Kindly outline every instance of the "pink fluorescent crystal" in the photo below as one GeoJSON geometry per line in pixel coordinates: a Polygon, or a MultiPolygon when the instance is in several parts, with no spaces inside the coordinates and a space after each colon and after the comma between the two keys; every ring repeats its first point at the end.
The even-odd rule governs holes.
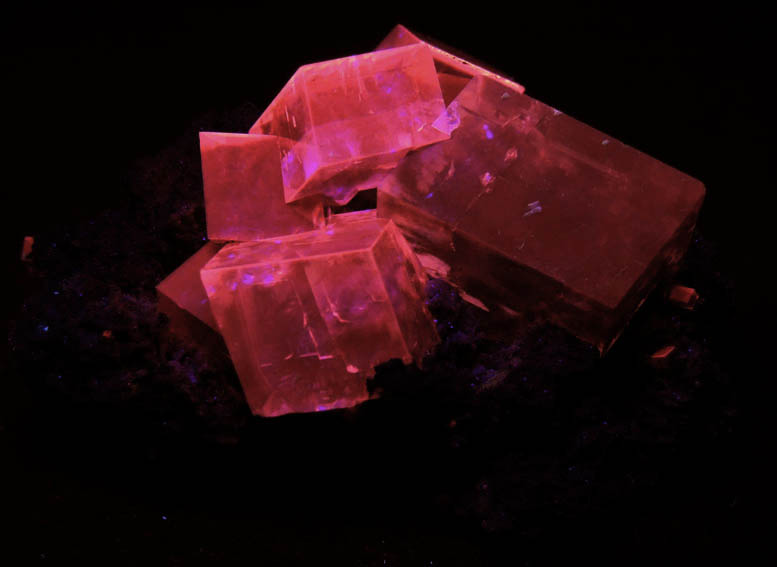
{"type": "Polygon", "coordinates": [[[222,245],[214,242],[208,242],[197,252],[188,259],[156,287],[158,293],[181,309],[187,312],[203,323],[215,330],[218,328],[210,308],[207,295],[200,279],[200,269],[221,250],[222,245]]]}
{"type": "Polygon", "coordinates": [[[475,302],[492,311],[507,313],[538,312],[604,351],[611,345],[660,275],[678,262],[688,244],[704,194],[703,184],[533,99],[488,78],[476,76],[441,115],[436,127],[451,133],[451,139],[408,155],[378,189],[378,216],[392,218],[403,231],[424,265],[461,288],[475,302]]]}
{"type": "Polygon", "coordinates": [[[435,45],[431,42],[423,40],[402,25],[397,25],[378,46],[377,50],[393,48],[410,45],[421,44],[427,45],[431,50],[446,106],[456,97],[470,79],[476,76],[484,76],[500,83],[509,89],[524,93],[524,87],[501,74],[476,64],[467,56],[463,57],[442,49],[439,45],[435,45]]]}
{"type": "Polygon", "coordinates": [[[181,342],[205,356],[212,362],[221,364],[229,361],[227,349],[219,333],[216,321],[211,312],[206,292],[200,278],[200,270],[218,251],[222,245],[214,242],[209,242],[160,283],[156,287],[159,299],[158,308],[168,319],[167,329],[177,340],[174,345],[181,342]]]}
{"type": "Polygon", "coordinates": [[[448,138],[430,125],[445,108],[429,48],[423,45],[413,45],[307,65],[297,71],[250,130],[250,134],[266,134],[280,136],[293,142],[292,146],[281,148],[282,176],[286,203],[322,193],[340,204],[348,202],[358,190],[375,187],[382,178],[408,151],[448,138]]]}
{"type": "Polygon", "coordinates": [[[321,199],[311,199],[290,205],[285,204],[280,163],[281,151],[291,148],[291,141],[272,136],[206,132],[200,132],[200,143],[208,237],[215,240],[255,240],[311,230],[317,226],[316,221],[323,215],[321,199]]]}
{"type": "Polygon", "coordinates": [[[227,245],[202,269],[201,278],[253,413],[268,416],[353,406],[367,399],[366,379],[374,375],[374,366],[393,358],[419,363],[425,352],[438,342],[436,330],[423,301],[425,277],[407,243],[392,222],[376,218],[373,211],[337,215],[326,228],[276,239],[227,245]]]}

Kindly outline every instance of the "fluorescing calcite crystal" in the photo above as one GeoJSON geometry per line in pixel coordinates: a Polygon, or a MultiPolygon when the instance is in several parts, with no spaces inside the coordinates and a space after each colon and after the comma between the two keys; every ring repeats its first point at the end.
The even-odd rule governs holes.
{"type": "Polygon", "coordinates": [[[604,351],[612,344],[662,272],[677,262],[687,246],[705,192],[702,183],[490,78],[479,76],[466,85],[435,126],[451,133],[450,139],[408,155],[378,188],[378,216],[394,219],[419,254],[422,263],[450,281],[487,309],[504,313],[531,312],[541,314],[604,351]]]}
{"type": "Polygon", "coordinates": [[[213,362],[224,363],[228,362],[228,351],[220,335],[216,321],[211,311],[207,295],[200,278],[200,269],[221,249],[222,243],[208,242],[166,278],[156,287],[159,301],[159,311],[167,317],[169,332],[185,344],[201,353],[213,362]]]}
{"type": "Polygon", "coordinates": [[[425,275],[410,248],[393,222],[376,218],[373,211],[335,215],[330,225],[315,231],[273,239],[227,245],[202,268],[201,275],[213,311],[253,412],[265,416],[353,406],[367,399],[366,379],[374,374],[374,366],[394,358],[417,363],[438,340],[435,327],[424,302],[425,275]]]}
{"type": "Polygon", "coordinates": [[[223,245],[215,242],[207,242],[204,246],[182,264],[161,282],[156,287],[158,293],[181,309],[187,312],[206,325],[214,329],[218,328],[210,308],[207,295],[200,279],[200,269],[212,258],[216,255],[223,245]]]}
{"type": "Polygon", "coordinates": [[[292,146],[281,148],[281,166],[285,200],[290,202],[312,195],[322,194],[341,204],[350,200],[357,191],[375,187],[379,181],[408,151],[445,139],[447,135],[433,128],[432,123],[445,108],[429,47],[419,44],[302,66],[293,76],[250,130],[251,134],[275,135],[293,141],[292,146]]]}
{"type": "MultiPolygon", "coordinates": [[[[529,321],[550,320],[606,352],[662,274],[672,271],[687,247],[704,195],[703,184],[529,97],[518,83],[397,26],[374,52],[300,67],[247,134],[200,133],[208,237],[215,241],[240,241],[223,246],[210,242],[159,285],[160,305],[168,309],[172,328],[206,330],[192,335],[229,352],[252,411],[265,417],[354,406],[368,398],[367,383],[377,365],[394,358],[417,363],[439,340],[425,301],[426,272],[453,283],[464,299],[488,311],[480,328],[506,334],[529,321]],[[330,215],[359,207],[352,199],[360,190],[378,188],[377,211],[330,215]]],[[[667,296],[671,302],[691,310],[699,297],[693,289],[677,286],[667,296]]],[[[649,360],[665,365],[675,347],[658,350],[649,360]]]]}
{"type": "Polygon", "coordinates": [[[394,48],[410,45],[423,44],[429,47],[433,57],[445,103],[447,105],[460,93],[472,77],[479,76],[485,76],[504,85],[508,89],[524,92],[524,87],[500,73],[495,72],[472,62],[468,56],[457,55],[443,49],[439,46],[422,39],[402,25],[397,25],[378,46],[378,50],[394,48]]]}
{"type": "Polygon", "coordinates": [[[285,203],[281,169],[281,152],[291,148],[291,141],[274,136],[208,132],[200,132],[200,141],[207,229],[209,238],[215,240],[254,240],[313,230],[323,215],[322,200],[313,198],[289,205],[285,203]]]}

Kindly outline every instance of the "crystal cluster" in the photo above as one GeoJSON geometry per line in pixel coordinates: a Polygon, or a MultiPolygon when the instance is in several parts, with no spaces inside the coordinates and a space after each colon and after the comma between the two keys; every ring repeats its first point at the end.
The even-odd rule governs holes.
{"type": "Polygon", "coordinates": [[[210,242],[157,287],[162,300],[217,332],[226,344],[253,413],[270,416],[353,406],[368,398],[367,382],[376,366],[393,358],[418,364],[439,340],[425,301],[426,274],[445,279],[494,320],[548,319],[606,352],[657,281],[677,264],[688,244],[704,194],[703,184],[525,95],[522,86],[501,74],[454,54],[398,25],[372,53],[302,66],[246,133],[200,133],[207,229],[210,242]],[[348,203],[360,190],[378,188],[377,210],[331,215],[332,208],[348,203]]]}

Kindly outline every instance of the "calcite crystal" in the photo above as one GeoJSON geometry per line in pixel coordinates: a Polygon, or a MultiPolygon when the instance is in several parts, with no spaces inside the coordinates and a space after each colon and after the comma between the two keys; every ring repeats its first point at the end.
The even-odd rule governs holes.
{"type": "MultiPolygon", "coordinates": [[[[391,359],[417,363],[439,340],[425,301],[426,273],[445,279],[457,288],[462,298],[487,312],[480,321],[481,332],[509,338],[530,321],[551,321],[606,352],[660,277],[674,268],[687,247],[704,195],[703,184],[525,95],[522,86],[504,75],[397,25],[375,52],[301,66],[246,134],[200,133],[208,244],[159,285],[160,305],[170,316],[172,327],[230,354],[252,412],[265,416],[349,407],[368,399],[367,382],[378,365],[391,359]],[[377,210],[344,213],[364,206],[377,187],[377,210]]],[[[699,298],[694,289],[677,286],[666,296],[673,303],[691,310],[699,298]]],[[[664,365],[676,347],[658,350],[649,360],[664,365]]]]}
{"type": "Polygon", "coordinates": [[[325,195],[340,204],[346,203],[358,190],[372,188],[408,151],[445,139],[446,135],[431,126],[445,107],[430,51],[427,46],[419,44],[302,66],[294,75],[252,127],[249,133],[280,136],[294,143],[281,149],[281,164],[285,201],[291,202],[313,195],[325,195]]]}
{"type": "Polygon", "coordinates": [[[470,81],[435,124],[452,135],[450,139],[408,155],[378,188],[378,215],[395,220],[429,269],[451,281],[485,309],[511,314],[534,313],[547,317],[605,352],[662,273],[676,263],[686,248],[705,192],[701,183],[487,76],[477,76],[470,81]]]}
{"type": "Polygon", "coordinates": [[[274,136],[208,132],[200,132],[200,144],[207,228],[209,238],[213,240],[255,240],[312,230],[323,217],[323,202],[314,198],[290,205],[285,204],[281,168],[281,152],[291,150],[292,141],[274,136]]]}
{"type": "Polygon", "coordinates": [[[229,363],[228,351],[220,335],[216,321],[212,314],[206,292],[200,278],[200,269],[221,249],[222,243],[208,242],[201,249],[188,259],[156,287],[159,301],[159,311],[167,317],[169,332],[180,342],[199,352],[213,363],[229,363]]]}
{"type": "Polygon", "coordinates": [[[212,258],[216,255],[223,245],[215,242],[207,242],[204,246],[182,264],[161,282],[156,287],[158,294],[178,307],[213,329],[218,329],[217,324],[209,305],[208,298],[200,278],[200,269],[212,258]]]}
{"type": "Polygon", "coordinates": [[[273,239],[227,245],[202,268],[201,275],[213,311],[253,412],[265,416],[352,406],[367,399],[366,379],[374,374],[374,366],[394,358],[417,363],[438,340],[436,330],[424,302],[425,274],[393,222],[376,218],[373,211],[336,215],[324,229],[273,239]]]}
{"type": "Polygon", "coordinates": [[[491,70],[477,64],[468,56],[453,53],[449,50],[442,49],[440,45],[421,38],[402,25],[397,25],[378,46],[378,50],[394,48],[410,45],[423,44],[427,45],[431,51],[446,106],[460,93],[472,77],[479,76],[485,76],[504,85],[508,89],[524,93],[524,87],[509,78],[502,73],[491,70]]]}

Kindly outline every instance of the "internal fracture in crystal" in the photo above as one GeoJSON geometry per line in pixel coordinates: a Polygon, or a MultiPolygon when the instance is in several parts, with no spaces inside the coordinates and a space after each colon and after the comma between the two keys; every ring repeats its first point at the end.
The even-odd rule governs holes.
{"type": "Polygon", "coordinates": [[[373,375],[375,366],[394,358],[419,363],[426,352],[438,342],[437,332],[424,302],[425,275],[407,243],[393,222],[376,218],[373,211],[336,215],[324,229],[274,239],[226,245],[200,272],[213,311],[254,414],[270,416],[352,406],[369,398],[365,380],[373,375]]]}

